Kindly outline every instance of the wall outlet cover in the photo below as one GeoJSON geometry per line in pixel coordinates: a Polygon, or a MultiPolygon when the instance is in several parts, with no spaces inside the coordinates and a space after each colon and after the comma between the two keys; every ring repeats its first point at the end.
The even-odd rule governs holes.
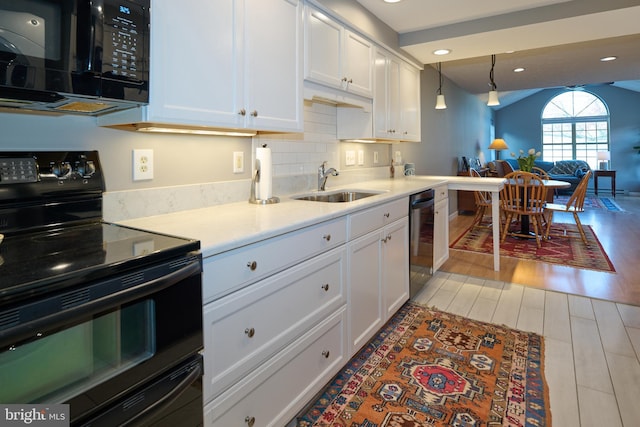
{"type": "Polygon", "coordinates": [[[358,165],[364,165],[364,151],[362,150],[358,150],[358,165]]]}
{"type": "Polygon", "coordinates": [[[378,151],[374,151],[373,156],[373,162],[374,164],[378,164],[379,162],[379,155],[378,151]]]}
{"type": "Polygon", "coordinates": [[[402,156],[401,151],[395,151],[395,155],[394,162],[397,164],[401,164],[402,162],[402,156]]]}
{"type": "Polygon", "coordinates": [[[351,150],[347,150],[345,153],[345,165],[348,166],[352,166],[356,164],[356,162],[355,151],[351,150]]]}
{"type": "Polygon", "coordinates": [[[242,152],[233,152],[233,173],[244,173],[244,153],[242,152]]]}
{"type": "Polygon", "coordinates": [[[132,162],[133,166],[133,181],[147,180],[151,180],[154,176],[153,151],[152,149],[134,149],[132,162]]]}

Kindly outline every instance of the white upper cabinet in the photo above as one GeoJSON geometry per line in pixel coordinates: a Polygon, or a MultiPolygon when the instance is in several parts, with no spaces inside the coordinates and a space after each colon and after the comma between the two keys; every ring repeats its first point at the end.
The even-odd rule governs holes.
{"type": "Polygon", "coordinates": [[[409,63],[402,61],[400,65],[400,124],[401,138],[406,141],[421,141],[421,136],[420,79],[420,71],[409,63]]]}
{"type": "Polygon", "coordinates": [[[298,0],[217,0],[204,2],[197,0],[153,0],[151,12],[151,51],[150,104],[136,111],[141,117],[131,120],[131,111],[104,119],[102,124],[109,125],[131,122],[150,122],[258,130],[299,131],[303,129],[302,58],[302,6],[298,0]]]}
{"type": "Polygon", "coordinates": [[[351,31],[319,10],[306,6],[305,13],[305,79],[337,89],[357,94],[369,98],[373,97],[373,43],[351,31]]]}
{"type": "Polygon", "coordinates": [[[407,141],[420,141],[420,93],[419,70],[410,64],[394,55],[382,49],[376,49],[374,74],[375,90],[373,102],[374,118],[374,134],[376,138],[407,141]]]}

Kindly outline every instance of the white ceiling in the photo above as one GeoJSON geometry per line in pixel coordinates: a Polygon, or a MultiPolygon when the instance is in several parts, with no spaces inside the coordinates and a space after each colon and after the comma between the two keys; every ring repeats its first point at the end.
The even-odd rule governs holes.
{"type": "Polygon", "coordinates": [[[363,6],[398,33],[400,47],[422,63],[434,65],[441,60],[443,74],[466,91],[483,96],[489,89],[489,71],[491,67],[491,55],[496,53],[495,81],[501,98],[502,106],[542,88],[596,84],[612,84],[640,92],[640,0],[449,0],[438,3],[424,0],[403,0],[392,4],[377,0],[356,0],[363,6]],[[451,49],[451,54],[444,56],[433,55],[433,51],[441,48],[451,49]],[[619,57],[614,61],[601,63],[600,58],[611,55],[619,57]],[[512,71],[515,67],[524,67],[525,71],[517,74],[512,71]]]}

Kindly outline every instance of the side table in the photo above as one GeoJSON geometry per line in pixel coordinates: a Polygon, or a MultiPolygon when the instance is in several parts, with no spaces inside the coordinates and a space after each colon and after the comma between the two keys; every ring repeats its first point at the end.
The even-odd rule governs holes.
{"type": "Polygon", "coordinates": [[[598,177],[611,177],[611,189],[612,195],[615,199],[616,189],[616,170],[594,170],[593,177],[594,175],[594,187],[595,195],[598,195],[598,177]]]}

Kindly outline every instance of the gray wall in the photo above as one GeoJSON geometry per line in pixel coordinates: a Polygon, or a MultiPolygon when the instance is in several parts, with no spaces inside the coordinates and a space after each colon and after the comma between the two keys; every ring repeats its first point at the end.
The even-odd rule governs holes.
{"type": "MultiPolygon", "coordinates": [[[[593,85],[584,89],[600,97],[609,108],[610,118],[610,129],[611,169],[616,170],[616,181],[617,191],[640,191],[640,154],[631,148],[640,144],[640,93],[608,85],[593,85]]],[[[520,148],[525,151],[530,148],[541,149],[541,141],[542,135],[540,119],[543,108],[550,99],[565,90],[562,88],[544,90],[497,111],[495,120],[496,124],[496,135],[504,138],[509,147],[509,151],[503,154],[503,158],[510,157],[510,152],[517,153],[520,148]]],[[[604,181],[601,186],[608,189],[610,184],[604,181]]]]}

